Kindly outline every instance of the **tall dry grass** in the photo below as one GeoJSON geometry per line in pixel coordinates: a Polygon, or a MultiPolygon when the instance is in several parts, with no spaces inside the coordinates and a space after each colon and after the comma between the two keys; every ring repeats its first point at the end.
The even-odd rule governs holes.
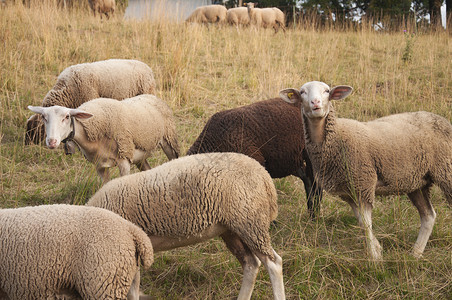
{"type": "MultiPolygon", "coordinates": [[[[178,119],[178,134],[184,154],[211,115],[218,111],[277,96],[279,89],[298,86],[309,80],[320,80],[332,85],[345,83],[354,87],[354,95],[336,104],[337,115],[365,121],[397,112],[427,110],[452,120],[451,77],[452,73],[450,37],[443,33],[426,34],[407,32],[379,33],[372,30],[370,24],[358,28],[337,30],[332,27],[320,31],[316,26],[291,28],[284,34],[244,28],[175,24],[162,19],[158,22],[124,20],[118,15],[107,22],[94,19],[87,9],[60,10],[54,3],[24,7],[19,3],[0,8],[0,203],[1,208],[53,203],[84,203],[100,186],[92,164],[87,163],[80,154],[65,157],[61,151],[51,151],[39,145],[24,147],[23,142],[26,118],[32,114],[26,109],[26,105],[39,105],[61,71],[70,65],[112,58],[140,59],[153,67],[158,83],[158,96],[168,102],[178,119]]],[[[402,299],[452,299],[452,214],[439,190],[434,189],[432,199],[438,218],[423,259],[415,260],[409,253],[417,234],[420,221],[416,211],[405,196],[380,197],[374,207],[374,230],[384,249],[384,261],[378,265],[368,262],[364,244],[365,238],[348,205],[326,193],[317,222],[310,221],[306,212],[304,190],[301,182],[293,177],[274,181],[278,189],[280,207],[277,222],[271,229],[274,247],[283,259],[286,291],[288,299],[402,299]]],[[[204,244],[159,254],[153,267],[143,278],[143,288],[156,299],[230,299],[238,294],[242,277],[239,264],[218,239],[204,244]]],[[[253,299],[271,299],[271,287],[265,269],[260,270],[253,299]]],[[[166,161],[162,151],[157,151],[150,164],[157,165],[166,161]]]]}

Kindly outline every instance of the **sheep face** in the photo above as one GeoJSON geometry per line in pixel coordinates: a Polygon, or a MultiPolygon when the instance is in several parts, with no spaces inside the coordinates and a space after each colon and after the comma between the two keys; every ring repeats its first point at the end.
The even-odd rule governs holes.
{"type": "Polygon", "coordinates": [[[352,88],[349,86],[337,86],[331,89],[328,85],[323,82],[313,81],[305,84],[298,90],[290,88],[280,91],[280,97],[287,102],[292,103],[302,102],[302,113],[307,117],[311,119],[320,118],[325,118],[328,114],[330,110],[330,100],[338,100],[346,98],[352,92],[352,88]]]}
{"type": "Polygon", "coordinates": [[[84,119],[92,117],[93,115],[78,109],[72,109],[60,106],[43,107],[37,106],[28,106],[28,109],[36,113],[41,115],[45,126],[46,136],[46,145],[51,149],[55,149],[60,145],[61,141],[68,137],[72,131],[71,116],[79,119],[84,119]]]}

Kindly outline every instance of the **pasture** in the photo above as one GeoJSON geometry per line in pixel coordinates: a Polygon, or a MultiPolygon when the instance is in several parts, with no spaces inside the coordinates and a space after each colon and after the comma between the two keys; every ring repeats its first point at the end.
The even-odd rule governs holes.
{"type": "MultiPolygon", "coordinates": [[[[157,96],[166,101],[174,111],[177,121],[177,130],[182,155],[186,152],[213,113],[277,96],[280,89],[299,86],[310,80],[324,81],[331,86],[345,84],[354,87],[353,95],[335,105],[337,116],[365,121],[399,112],[426,110],[452,120],[452,43],[448,32],[415,33],[410,29],[387,33],[374,32],[368,24],[356,30],[317,30],[307,25],[276,34],[271,30],[178,24],[162,21],[158,22],[123,20],[119,12],[108,21],[93,17],[87,9],[61,10],[51,5],[24,7],[20,5],[0,6],[0,208],[59,203],[84,204],[101,185],[93,165],[85,160],[80,152],[66,157],[61,149],[52,151],[41,145],[24,146],[25,122],[31,114],[26,105],[40,105],[43,98],[63,69],[74,64],[114,58],[138,59],[146,63],[153,69],[157,83],[157,96]]],[[[287,299],[452,299],[452,211],[438,188],[433,188],[432,203],[437,213],[436,222],[422,259],[417,260],[409,254],[417,236],[420,223],[417,211],[405,195],[377,198],[373,212],[373,229],[383,248],[383,261],[375,264],[367,259],[364,232],[360,228],[348,204],[328,194],[324,194],[319,218],[314,222],[309,219],[303,185],[297,177],[274,180],[278,191],[279,213],[276,223],[271,226],[273,246],[282,258],[287,299]]],[[[243,278],[240,265],[219,238],[206,243],[158,254],[150,271],[143,274],[142,285],[145,292],[156,299],[231,299],[237,296],[243,278]]],[[[272,299],[272,294],[268,274],[261,265],[252,299],[272,299]]],[[[162,151],[157,150],[149,161],[153,167],[167,161],[162,151]]]]}

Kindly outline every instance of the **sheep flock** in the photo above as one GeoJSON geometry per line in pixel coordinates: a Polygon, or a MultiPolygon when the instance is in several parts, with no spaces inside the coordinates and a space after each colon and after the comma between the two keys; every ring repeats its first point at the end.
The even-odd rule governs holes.
{"type": "MultiPolygon", "coordinates": [[[[452,207],[452,126],[450,121],[438,115],[424,111],[398,113],[365,122],[338,117],[332,103],[352,95],[353,88],[346,85],[331,86],[319,81],[306,82],[299,88],[284,88],[276,98],[256,100],[251,104],[213,113],[185,154],[181,154],[179,144],[188,137],[177,131],[179,118],[160,94],[151,66],[137,59],[110,59],[69,66],[61,72],[40,106],[26,105],[33,113],[24,126],[24,152],[29,147],[48,147],[55,156],[62,144],[67,155],[78,149],[90,163],[94,163],[102,184],[83,205],[59,204],[0,209],[0,299],[16,300],[21,299],[152,299],[141,292],[140,275],[152,268],[154,254],[207,241],[216,237],[221,238],[242,267],[241,284],[236,293],[239,299],[251,299],[261,263],[267,272],[269,281],[275,300],[286,300],[283,263],[284,249],[273,248],[271,226],[278,228],[278,192],[273,179],[293,175],[303,180],[308,213],[313,221],[318,217],[323,193],[336,195],[350,206],[359,226],[365,233],[369,261],[376,262],[383,260],[383,249],[372,227],[372,211],[378,195],[406,195],[420,215],[420,229],[411,251],[413,259],[421,259],[433,230],[436,213],[430,200],[431,188],[435,184],[452,207]],[[169,160],[159,165],[147,161],[159,147],[169,160]],[[110,180],[109,168],[118,167],[120,175],[110,180]]],[[[266,28],[285,31],[285,14],[277,8],[257,8],[253,2],[244,7],[227,9],[221,5],[199,6],[185,22],[266,28]]],[[[89,0],[93,13],[110,17],[115,11],[115,0],[89,0]]]]}

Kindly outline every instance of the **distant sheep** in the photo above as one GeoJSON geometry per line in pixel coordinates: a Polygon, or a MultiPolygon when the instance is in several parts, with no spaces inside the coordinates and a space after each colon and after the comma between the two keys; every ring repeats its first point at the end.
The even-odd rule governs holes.
{"type": "Polygon", "coordinates": [[[102,15],[105,14],[108,20],[110,16],[110,13],[112,16],[115,10],[115,0],[88,0],[90,6],[93,12],[94,16],[95,18],[98,12],[102,20],[102,15]]]}
{"type": "Polygon", "coordinates": [[[1,242],[0,253],[0,299],[20,300],[55,299],[139,299],[140,263],[146,270],[153,262],[153,249],[149,238],[140,228],[108,210],[92,207],[64,205],[44,205],[42,206],[0,210],[0,238],[1,242]]]}
{"type": "Polygon", "coordinates": [[[422,255],[432,230],[436,214],[429,200],[429,192],[433,183],[437,183],[452,206],[452,126],[449,121],[435,114],[423,112],[402,113],[381,118],[368,122],[362,122],[336,117],[330,101],[343,99],[351,93],[352,88],[348,86],[338,86],[331,89],[325,83],[315,81],[304,84],[300,89],[285,89],[280,92],[281,97],[291,103],[301,103],[305,130],[306,149],[313,165],[315,176],[325,190],[337,195],[350,204],[359,223],[366,231],[366,239],[371,257],[375,260],[381,259],[381,246],[372,231],[372,222],[371,213],[375,194],[388,195],[406,194],[418,210],[421,220],[421,226],[418,237],[413,249],[413,255],[418,258],[422,255]]]}
{"type": "Polygon", "coordinates": [[[283,29],[285,32],[285,17],[283,12],[279,9],[275,7],[267,8],[262,8],[262,9],[254,7],[254,3],[251,2],[247,3],[247,7],[249,15],[250,23],[258,27],[269,28],[273,28],[275,31],[275,33],[278,32],[279,28],[283,29]]]}
{"type": "Polygon", "coordinates": [[[196,8],[190,16],[186,20],[186,22],[209,23],[224,23],[226,20],[227,8],[221,5],[206,5],[208,6],[203,6],[196,8]]]}
{"type": "Polygon", "coordinates": [[[248,11],[249,10],[245,7],[238,7],[234,8],[231,8],[227,10],[227,14],[226,19],[229,24],[237,27],[240,26],[244,26],[249,25],[250,21],[248,11]]]}
{"type": "MultiPolygon", "coordinates": [[[[75,109],[85,102],[93,99],[102,97],[120,100],[142,94],[155,94],[156,85],[152,69],[146,64],[140,61],[123,59],[111,59],[109,60],[79,64],[71,66],[62,71],[58,77],[55,85],[46,95],[41,105],[45,107],[57,105],[75,109]]],[[[27,129],[25,139],[25,144],[38,143],[45,137],[44,125],[40,115],[33,115],[27,122],[27,129]]]]}
{"type": "Polygon", "coordinates": [[[88,201],[87,205],[109,209],[141,227],[150,237],[155,252],[164,251],[205,241],[220,235],[230,251],[237,257],[243,268],[244,275],[238,299],[250,299],[261,260],[269,273],[275,299],[285,299],[282,270],[282,259],[272,248],[268,228],[277,215],[277,195],[272,179],[263,167],[255,160],[242,154],[234,153],[211,153],[186,156],[163,164],[150,170],[115,179],[105,185],[88,201]]]}
{"type": "Polygon", "coordinates": [[[72,109],[60,106],[44,107],[29,106],[28,108],[34,112],[43,115],[47,134],[46,143],[49,148],[54,149],[63,141],[73,140],[81,149],[87,160],[96,164],[96,168],[104,183],[109,180],[108,168],[118,165],[121,176],[129,174],[131,163],[135,163],[140,170],[147,170],[151,168],[146,160],[155,148],[160,146],[170,160],[179,157],[179,148],[176,136],[175,122],[171,110],[165,102],[153,95],[140,95],[120,102],[113,99],[103,98],[94,99],[83,104],[77,109],[72,109]]]}
{"type": "Polygon", "coordinates": [[[308,201],[308,210],[314,219],[322,194],[322,190],[314,181],[311,164],[304,150],[305,146],[303,124],[300,112],[300,106],[289,104],[279,98],[275,98],[216,113],[209,119],[200,135],[187,152],[187,155],[212,152],[236,152],[245,154],[255,159],[264,166],[273,178],[280,178],[292,175],[296,176],[303,180],[308,201]]]}

